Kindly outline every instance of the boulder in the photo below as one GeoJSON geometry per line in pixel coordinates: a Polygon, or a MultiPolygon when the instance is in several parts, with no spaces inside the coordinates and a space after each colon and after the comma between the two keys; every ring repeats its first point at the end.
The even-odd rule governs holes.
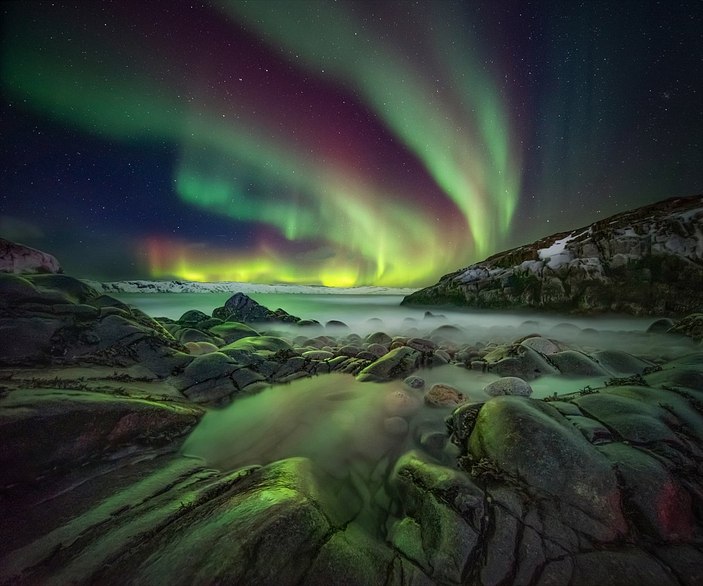
{"type": "Polygon", "coordinates": [[[486,459],[507,476],[516,478],[531,493],[553,499],[580,512],[598,525],[599,538],[610,541],[625,533],[627,529],[620,505],[621,498],[615,474],[608,460],[593,446],[555,409],[547,403],[520,397],[500,396],[487,401],[479,412],[468,442],[468,452],[475,461],[486,459]]]}
{"type": "Polygon", "coordinates": [[[412,394],[404,390],[393,390],[385,395],[384,400],[384,410],[388,416],[396,416],[407,417],[417,412],[420,407],[421,402],[415,393],[412,394]]]}
{"type": "Polygon", "coordinates": [[[184,313],[178,320],[179,323],[184,324],[197,324],[210,318],[211,317],[201,311],[197,310],[189,310],[184,313]]]}
{"type": "Polygon", "coordinates": [[[207,342],[188,342],[184,344],[190,355],[200,355],[219,351],[218,350],[218,347],[211,343],[207,342]]]}
{"type": "Polygon", "coordinates": [[[572,578],[570,583],[578,585],[595,584],[602,586],[639,586],[646,585],[669,586],[676,586],[680,583],[651,555],[641,550],[633,548],[624,548],[616,551],[597,551],[581,553],[574,557],[572,578]]]}
{"type": "Polygon", "coordinates": [[[483,511],[484,494],[467,476],[456,470],[431,463],[415,451],[404,454],[398,461],[391,476],[391,488],[399,495],[406,516],[400,518],[390,528],[388,537],[394,548],[416,564],[437,583],[461,583],[467,563],[479,543],[479,535],[483,511]]]}
{"type": "Polygon", "coordinates": [[[228,321],[246,323],[259,323],[277,321],[293,323],[300,321],[300,318],[289,314],[280,308],[274,311],[270,310],[243,293],[239,292],[228,298],[223,307],[217,308],[213,311],[213,317],[228,321]]]}
{"type": "Polygon", "coordinates": [[[410,338],[406,343],[407,346],[422,353],[431,353],[437,348],[437,344],[433,341],[421,338],[410,338]]]}
{"type": "Polygon", "coordinates": [[[650,324],[646,331],[648,333],[665,333],[675,325],[674,321],[668,318],[660,318],[650,324]]]}
{"type": "Polygon", "coordinates": [[[407,420],[402,417],[398,416],[392,416],[384,419],[383,426],[384,431],[389,435],[394,436],[403,436],[408,433],[409,426],[407,420]]]}
{"type": "Polygon", "coordinates": [[[379,344],[385,346],[391,345],[392,338],[387,334],[383,332],[377,332],[369,334],[366,338],[366,342],[370,344],[379,344]]]}
{"type": "Polygon", "coordinates": [[[652,367],[653,363],[639,358],[623,351],[615,350],[605,350],[592,353],[591,357],[607,370],[613,373],[623,375],[642,374],[648,368],[652,367]]]}
{"type": "MultiPolygon", "coordinates": [[[[79,279],[69,276],[61,274],[33,274],[35,275],[24,275],[38,290],[50,294],[59,291],[69,302],[76,303],[89,303],[101,296],[95,289],[79,279]]],[[[132,308],[132,312],[136,311],[132,308]]]]}
{"type": "Polygon", "coordinates": [[[230,396],[237,389],[234,385],[230,376],[242,367],[222,352],[212,352],[195,357],[180,375],[171,379],[172,384],[182,392],[191,400],[197,403],[206,403],[215,402],[230,396]]]}
{"type": "Polygon", "coordinates": [[[231,351],[261,352],[274,353],[280,351],[292,351],[292,346],[287,342],[281,338],[273,336],[261,336],[257,335],[253,337],[247,337],[241,338],[221,348],[221,352],[228,353],[231,351]]]}
{"type": "Polygon", "coordinates": [[[345,323],[341,321],[337,320],[330,320],[325,324],[325,328],[330,331],[337,334],[348,332],[350,330],[349,326],[345,323]]]}
{"type": "Polygon", "coordinates": [[[277,462],[249,473],[235,491],[228,491],[222,498],[213,498],[184,512],[178,523],[144,545],[137,553],[138,563],[130,562],[129,556],[110,568],[105,575],[104,583],[128,582],[146,584],[167,583],[176,586],[201,583],[274,584],[285,586],[294,586],[303,580],[324,543],[329,539],[331,528],[318,499],[322,490],[318,487],[309,460],[294,458],[277,462]]]}
{"type": "Polygon", "coordinates": [[[419,377],[415,376],[409,376],[404,379],[403,383],[406,388],[413,389],[421,389],[425,387],[425,380],[419,377]]]}
{"type": "Polygon", "coordinates": [[[463,394],[455,388],[447,384],[441,383],[435,383],[424,396],[424,400],[427,405],[438,407],[454,407],[465,402],[467,400],[463,394]]]}
{"type": "Polygon", "coordinates": [[[549,339],[539,336],[535,336],[522,340],[520,343],[524,346],[545,355],[552,355],[565,349],[561,345],[549,339]]]}
{"type": "Polygon", "coordinates": [[[550,356],[550,359],[556,366],[563,375],[583,377],[602,377],[607,378],[610,373],[593,359],[584,353],[572,350],[561,351],[550,356]]]}
{"type": "Polygon", "coordinates": [[[211,335],[205,333],[200,330],[193,328],[183,328],[174,335],[176,339],[183,344],[190,342],[206,342],[213,343],[218,341],[222,343],[222,341],[211,335]]]}
{"type": "Polygon", "coordinates": [[[3,310],[3,316],[0,320],[0,332],[14,343],[0,346],[0,364],[19,365],[60,363],[64,364],[85,360],[100,364],[123,366],[139,362],[159,373],[170,370],[169,360],[172,355],[185,350],[161,324],[135,308],[131,308],[111,298],[97,293],[93,288],[74,278],[57,274],[28,275],[24,278],[0,273],[0,306],[3,310]]]}
{"type": "Polygon", "coordinates": [[[388,348],[384,345],[376,343],[372,343],[374,344],[370,344],[366,347],[366,351],[371,354],[378,358],[382,357],[388,352],[388,348]]]}
{"type": "Polygon", "coordinates": [[[338,355],[343,356],[351,357],[355,357],[361,352],[361,348],[354,345],[348,344],[341,347],[337,352],[338,355]]]}
{"type": "Polygon", "coordinates": [[[24,245],[0,238],[0,272],[11,273],[60,273],[62,270],[56,258],[49,254],[24,245]]]}
{"type": "Polygon", "coordinates": [[[462,448],[465,453],[468,442],[467,442],[475,425],[479,413],[485,402],[467,402],[457,407],[446,421],[453,441],[462,448]]]}
{"type": "Polygon", "coordinates": [[[482,391],[490,396],[511,395],[523,396],[527,397],[532,394],[532,388],[527,382],[520,378],[516,377],[504,377],[490,383],[485,387],[484,387],[482,391]]]}
{"type": "Polygon", "coordinates": [[[332,584],[344,586],[371,585],[377,583],[379,576],[386,575],[394,557],[389,548],[379,547],[377,542],[366,532],[353,524],[345,530],[336,532],[320,550],[305,577],[304,583],[313,586],[327,586],[332,584]]]}
{"type": "Polygon", "coordinates": [[[251,337],[255,337],[260,335],[257,331],[245,324],[232,321],[227,322],[215,325],[209,329],[212,334],[224,340],[226,344],[229,344],[243,338],[251,337]]]}
{"type": "Polygon", "coordinates": [[[370,382],[384,382],[395,379],[403,378],[411,374],[417,367],[418,361],[420,357],[420,353],[412,348],[404,347],[399,347],[389,352],[385,355],[362,370],[357,377],[359,381],[370,382]]]}
{"type": "Polygon", "coordinates": [[[494,373],[504,377],[509,376],[519,377],[525,380],[532,380],[540,376],[559,373],[559,371],[539,353],[532,349],[522,345],[512,345],[497,348],[489,352],[479,361],[472,361],[471,365],[474,369],[474,362],[477,362],[477,369],[483,370],[487,369],[494,373]]]}
{"type": "Polygon", "coordinates": [[[622,386],[612,387],[598,393],[586,395],[573,400],[583,413],[605,425],[622,439],[636,445],[644,445],[665,444],[685,451],[685,442],[679,435],[681,426],[685,426],[688,433],[699,439],[703,439],[703,417],[694,409],[690,403],[676,393],[670,391],[645,387],[622,386]]]}
{"type": "Polygon", "coordinates": [[[307,359],[314,360],[328,360],[334,358],[334,354],[331,352],[320,350],[310,350],[302,353],[302,357],[307,359]]]}

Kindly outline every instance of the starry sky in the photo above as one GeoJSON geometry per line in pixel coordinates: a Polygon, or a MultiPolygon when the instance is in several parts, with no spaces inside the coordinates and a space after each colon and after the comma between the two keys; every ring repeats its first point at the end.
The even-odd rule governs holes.
{"type": "Polygon", "coordinates": [[[75,1],[1,3],[0,112],[0,235],[55,254],[70,275],[106,280],[139,278],[347,285],[422,286],[498,251],[663,198],[703,192],[703,3],[696,1],[426,0],[214,0],[203,2],[172,0],[75,1]]]}

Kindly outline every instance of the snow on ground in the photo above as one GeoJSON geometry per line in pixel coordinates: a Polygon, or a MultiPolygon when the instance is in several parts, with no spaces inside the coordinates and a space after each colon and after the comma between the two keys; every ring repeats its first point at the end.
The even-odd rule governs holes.
{"type": "Polygon", "coordinates": [[[468,283],[481,280],[489,277],[490,275],[489,271],[483,267],[472,267],[463,272],[460,276],[459,279],[461,282],[468,283]]]}
{"type": "Polygon", "coordinates": [[[566,249],[566,244],[575,238],[575,234],[571,233],[567,237],[557,240],[550,246],[544,249],[538,250],[539,258],[547,261],[547,266],[551,268],[557,268],[570,262],[573,258],[573,254],[566,249]]]}
{"type": "Polygon", "coordinates": [[[148,281],[142,280],[111,282],[100,282],[85,280],[84,282],[99,291],[106,293],[226,293],[230,292],[257,293],[317,294],[351,294],[366,295],[370,294],[383,295],[408,295],[417,290],[412,288],[394,288],[375,286],[370,286],[347,288],[338,288],[319,286],[291,285],[275,285],[233,282],[221,282],[207,283],[183,281],[148,281]]]}
{"type": "Polygon", "coordinates": [[[672,214],[668,217],[684,222],[687,222],[698,217],[699,216],[703,216],[703,207],[699,207],[682,212],[672,214]]]}

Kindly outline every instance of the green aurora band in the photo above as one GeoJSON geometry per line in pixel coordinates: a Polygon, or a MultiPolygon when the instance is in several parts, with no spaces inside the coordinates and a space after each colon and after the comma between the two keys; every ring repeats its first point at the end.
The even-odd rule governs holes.
{"type": "MultiPolygon", "coordinates": [[[[492,251],[509,228],[519,195],[520,168],[509,142],[507,117],[501,110],[501,101],[488,75],[472,56],[476,53],[464,41],[465,34],[457,30],[447,9],[452,2],[430,3],[431,25],[414,33],[431,32],[426,44],[437,59],[439,69],[424,73],[404,56],[410,52],[378,40],[387,37],[382,30],[372,36],[345,3],[301,0],[295,4],[298,19],[292,20],[286,9],[291,5],[285,0],[268,0],[264,2],[244,2],[233,0],[223,0],[216,3],[238,23],[244,22],[285,55],[297,59],[313,73],[324,71],[353,86],[390,128],[423,163],[437,183],[452,199],[464,215],[470,229],[474,255],[481,257],[492,251]],[[455,94],[463,109],[452,116],[451,95],[447,101],[442,95],[445,90],[455,94]],[[432,86],[428,81],[434,77],[451,86],[446,90],[432,86]]],[[[414,5],[407,3],[402,6],[412,11],[414,5]]],[[[422,39],[412,38],[415,45],[422,39]]]]}
{"type": "MultiPolygon", "coordinates": [[[[175,74],[155,82],[152,70],[178,70],[178,61],[154,64],[153,49],[137,39],[120,53],[96,31],[89,32],[69,22],[45,22],[41,33],[15,8],[5,26],[19,27],[23,35],[4,41],[1,78],[7,92],[41,113],[87,132],[119,141],[167,143],[177,145],[181,153],[173,172],[177,194],[185,201],[209,212],[273,227],[286,239],[305,244],[307,252],[290,255],[261,245],[246,252],[207,252],[178,242],[151,264],[152,277],[175,276],[197,280],[239,280],[323,284],[333,286],[374,285],[405,286],[428,284],[440,274],[494,250],[508,230],[518,196],[519,166],[509,144],[506,118],[501,113],[500,101],[485,73],[460,61],[461,46],[444,47],[446,30],[429,41],[445,64],[438,76],[449,77],[452,93],[459,92],[458,100],[444,100],[398,48],[357,33],[353,14],[340,6],[317,2],[296,2],[302,17],[293,23],[278,15],[276,1],[224,4],[228,14],[256,29],[268,43],[300,53],[308,70],[328,69],[340,82],[351,83],[385,123],[423,163],[431,176],[462,212],[462,216],[435,223],[432,210],[342,164],[306,156],[292,136],[283,131],[274,136],[257,117],[228,116],[224,120],[223,105],[213,98],[185,99],[196,91],[175,74]],[[85,59],[85,46],[89,46],[101,58],[85,59]],[[48,44],[47,26],[57,31],[48,44]]],[[[236,96],[227,98],[226,111],[237,107],[236,96]]]]}

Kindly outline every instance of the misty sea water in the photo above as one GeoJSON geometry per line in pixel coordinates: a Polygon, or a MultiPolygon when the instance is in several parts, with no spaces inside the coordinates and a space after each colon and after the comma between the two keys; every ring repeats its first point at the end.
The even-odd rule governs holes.
{"type": "MultiPolygon", "coordinates": [[[[559,324],[570,323],[582,329],[589,328],[606,331],[621,331],[644,332],[654,319],[619,315],[608,315],[599,317],[508,311],[489,311],[452,308],[426,308],[401,306],[402,296],[397,295],[309,294],[251,293],[250,297],[270,309],[280,308],[303,319],[315,319],[323,324],[330,320],[340,320],[350,326],[353,331],[379,330],[378,323],[368,323],[368,319],[381,319],[390,331],[399,331],[408,327],[407,319],[422,320],[428,325],[450,324],[462,327],[495,328],[519,328],[527,323],[540,329],[553,327],[559,324]],[[430,318],[425,315],[428,310],[437,317],[430,318]]],[[[177,319],[188,310],[197,309],[209,315],[217,307],[222,306],[233,293],[124,293],[113,295],[126,303],[136,306],[152,317],[163,317],[177,319]]]]}

